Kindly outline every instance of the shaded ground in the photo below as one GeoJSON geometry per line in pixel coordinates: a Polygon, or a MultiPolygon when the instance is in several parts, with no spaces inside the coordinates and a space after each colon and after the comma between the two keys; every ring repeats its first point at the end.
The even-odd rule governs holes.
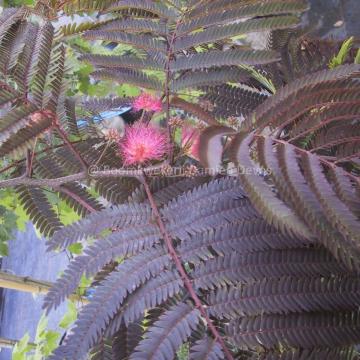
{"type": "Polygon", "coordinates": [[[330,38],[341,40],[347,37],[354,36],[360,39],[360,27],[358,21],[360,14],[360,0],[310,0],[311,5],[311,9],[307,14],[308,19],[311,31],[314,36],[330,38]]]}

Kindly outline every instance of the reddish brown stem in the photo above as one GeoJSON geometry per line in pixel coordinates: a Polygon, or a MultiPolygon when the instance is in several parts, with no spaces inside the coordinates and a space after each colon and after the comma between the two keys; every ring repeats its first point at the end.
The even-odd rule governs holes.
{"type": "Polygon", "coordinates": [[[173,48],[176,37],[178,26],[182,23],[183,19],[183,14],[182,17],[177,20],[175,27],[170,40],[167,41],[167,57],[165,70],[166,74],[164,96],[162,96],[166,98],[166,120],[167,132],[170,144],[169,151],[168,155],[170,164],[172,164],[173,160],[174,149],[172,145],[172,131],[171,126],[169,122],[170,116],[170,82],[172,79],[172,75],[170,67],[170,63],[174,56],[173,48]]]}
{"type": "MultiPolygon", "coordinates": [[[[170,116],[170,85],[171,77],[170,62],[173,56],[173,46],[178,26],[181,21],[180,18],[176,24],[174,31],[171,38],[168,42],[167,53],[166,71],[165,88],[164,95],[166,99],[166,119],[167,133],[169,141],[169,144],[172,144],[172,132],[171,127],[169,122],[170,116]]],[[[173,146],[170,146],[168,156],[170,164],[172,163],[173,159],[173,146]]]]}
{"type": "Polygon", "coordinates": [[[349,161],[354,158],[360,156],[360,152],[358,152],[356,153],[343,158],[339,159],[338,160],[333,163],[336,164],[349,161]]]}
{"type": "Polygon", "coordinates": [[[35,155],[35,148],[38,140],[38,136],[37,138],[36,136],[35,141],[32,151],[28,150],[27,155],[27,168],[26,172],[28,177],[32,177],[33,165],[33,163],[35,155]]]}
{"type": "Polygon", "coordinates": [[[173,245],[172,240],[170,236],[167,231],[156,204],[144,174],[143,174],[142,181],[154,215],[156,219],[157,224],[159,228],[166,245],[169,254],[174,262],[177,269],[185,286],[194,302],[196,307],[200,312],[202,316],[205,320],[208,327],[215,339],[221,346],[228,360],[233,360],[233,357],[225,343],[206,311],[200,299],[197,295],[192,285],[191,280],[186,272],[182,263],[177,254],[173,245]]]}
{"type": "Polygon", "coordinates": [[[27,177],[31,177],[32,170],[30,165],[31,161],[31,156],[32,158],[31,151],[29,148],[26,152],[26,175],[27,177]]]}
{"type": "Polygon", "coordinates": [[[88,168],[88,165],[78,152],[71,142],[69,140],[66,134],[61,128],[60,126],[56,125],[54,125],[54,127],[60,136],[68,147],[73,153],[76,158],[78,159],[82,166],[85,170],[88,168]]]}
{"type": "MultiPolygon", "coordinates": [[[[325,165],[326,166],[331,168],[335,168],[337,166],[332,162],[328,161],[324,159],[324,157],[319,156],[319,161],[325,165]]],[[[351,178],[358,183],[360,183],[360,178],[347,172],[345,172],[345,175],[351,178]]],[[[313,154],[309,151],[301,148],[295,147],[295,151],[296,151],[299,153],[305,153],[309,155],[311,155],[313,154]]],[[[277,143],[285,145],[289,145],[287,141],[284,141],[279,139],[275,139],[273,138],[272,140],[277,143]]],[[[254,135],[257,137],[262,137],[262,135],[254,135]]]]}
{"type": "Polygon", "coordinates": [[[169,91],[169,87],[168,87],[170,75],[170,70],[167,70],[166,73],[166,118],[167,134],[169,141],[170,146],[169,148],[168,155],[168,159],[171,165],[173,159],[173,155],[172,136],[172,132],[169,120],[170,118],[170,102],[169,97],[170,99],[169,91]]]}
{"type": "Polygon", "coordinates": [[[99,165],[99,164],[104,157],[106,153],[106,152],[109,148],[113,142],[112,140],[108,140],[101,154],[100,153],[100,157],[97,160],[95,164],[95,166],[99,165]]]}
{"type": "Polygon", "coordinates": [[[311,149],[310,152],[313,153],[319,150],[333,147],[334,146],[340,145],[345,143],[356,142],[360,141],[360,137],[356,136],[356,137],[345,138],[337,140],[331,141],[333,142],[326,143],[322,145],[311,149]]]}
{"type": "Polygon", "coordinates": [[[58,186],[60,187],[53,187],[53,189],[63,193],[67,195],[73,199],[83,207],[89,211],[90,213],[96,211],[96,209],[94,208],[89,204],[85,201],[79,196],[63,186],[58,186]]]}
{"type": "MultiPolygon", "coordinates": [[[[335,104],[333,100],[328,100],[324,102],[306,105],[306,101],[314,96],[313,92],[305,96],[297,98],[297,100],[292,103],[290,107],[284,109],[278,114],[275,116],[279,119],[281,117],[285,117],[288,119],[283,123],[282,123],[280,128],[276,127],[271,135],[275,133],[280,134],[286,126],[292,123],[298,118],[310,110],[327,106],[342,105],[350,105],[358,103],[358,100],[341,101],[337,101],[335,104]],[[305,107],[291,117],[288,117],[287,113],[301,104],[305,104],[305,107]]],[[[317,92],[316,96],[325,94],[336,91],[342,93],[348,91],[356,90],[357,89],[334,88],[329,88],[317,92]]],[[[269,117],[271,118],[266,121],[265,125],[261,125],[257,130],[258,135],[266,126],[273,123],[274,118],[269,117]]]]}
{"type": "Polygon", "coordinates": [[[62,10],[62,8],[68,3],[72,1],[70,0],[65,0],[58,3],[60,4],[57,4],[57,11],[62,10]]]}
{"type": "Polygon", "coordinates": [[[329,124],[334,121],[345,120],[351,119],[358,118],[358,114],[354,115],[346,115],[333,117],[326,120],[308,129],[293,137],[288,140],[289,143],[293,142],[310,134],[312,134],[317,130],[329,124]]]}
{"type": "Polygon", "coordinates": [[[17,92],[10,86],[5,82],[1,81],[0,82],[0,88],[4,88],[8,91],[16,94],[17,92]]]}

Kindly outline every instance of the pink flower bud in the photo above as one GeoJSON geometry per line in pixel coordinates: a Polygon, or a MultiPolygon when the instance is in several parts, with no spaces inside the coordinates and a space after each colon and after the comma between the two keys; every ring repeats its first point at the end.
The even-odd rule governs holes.
{"type": "Polygon", "coordinates": [[[199,142],[200,130],[196,128],[189,125],[185,125],[182,129],[181,140],[181,145],[185,154],[192,157],[196,159],[199,159],[199,142]]]}
{"type": "Polygon", "coordinates": [[[154,97],[147,93],[143,93],[134,99],[132,106],[133,104],[133,110],[138,111],[142,110],[150,112],[151,111],[156,112],[160,112],[162,109],[162,105],[161,100],[154,97]]]}

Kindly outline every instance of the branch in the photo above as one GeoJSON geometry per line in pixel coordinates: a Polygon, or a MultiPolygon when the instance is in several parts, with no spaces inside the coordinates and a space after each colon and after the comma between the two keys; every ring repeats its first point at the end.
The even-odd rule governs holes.
{"type": "Polygon", "coordinates": [[[22,185],[32,186],[37,187],[48,187],[55,188],[63,184],[71,182],[83,180],[87,177],[87,172],[82,172],[58,178],[48,179],[36,179],[23,176],[11,179],[4,180],[0,181],[0,188],[7,188],[22,185]]]}
{"type": "Polygon", "coordinates": [[[213,335],[216,341],[221,345],[228,360],[233,360],[233,358],[223,339],[212,322],[203,305],[200,299],[197,295],[192,285],[192,283],[186,272],[182,263],[177,254],[173,245],[172,240],[166,229],[151,191],[147,182],[144,174],[141,181],[144,186],[146,192],[155,217],[159,228],[166,245],[169,253],[174,262],[184,284],[194,302],[197,309],[198,309],[205,320],[209,329],[213,335]]]}
{"type": "MultiPolygon", "coordinates": [[[[27,177],[26,175],[15,178],[0,181],[0,189],[5,188],[14,187],[20,185],[24,185],[38,187],[44,187],[57,188],[64,184],[83,180],[87,178],[94,178],[92,179],[100,178],[123,177],[129,177],[140,178],[144,172],[150,176],[160,176],[164,163],[159,164],[161,165],[151,166],[144,169],[121,169],[105,170],[99,171],[97,166],[93,167],[90,166],[88,170],[62,177],[46,179],[36,179],[27,177]]],[[[182,173],[178,176],[184,176],[182,173]]]]}
{"type": "Polygon", "coordinates": [[[54,127],[65,143],[68,147],[73,153],[74,155],[79,161],[85,170],[86,169],[88,168],[88,165],[78,152],[71,142],[69,140],[66,134],[61,128],[60,126],[56,125],[54,127]]]}

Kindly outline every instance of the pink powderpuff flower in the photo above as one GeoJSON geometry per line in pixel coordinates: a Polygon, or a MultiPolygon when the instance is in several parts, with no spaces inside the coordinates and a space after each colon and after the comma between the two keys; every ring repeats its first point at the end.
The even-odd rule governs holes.
{"type": "Polygon", "coordinates": [[[162,109],[162,103],[160,99],[154,97],[147,93],[143,93],[134,99],[132,106],[133,104],[133,109],[136,111],[144,110],[149,112],[151,111],[156,112],[160,112],[162,109]]]}
{"type": "Polygon", "coordinates": [[[199,144],[200,130],[194,127],[189,125],[186,125],[182,127],[181,141],[181,145],[184,151],[187,155],[192,157],[198,160],[199,158],[199,144]]]}
{"type": "Polygon", "coordinates": [[[124,161],[125,166],[137,164],[143,164],[152,160],[160,160],[169,149],[169,144],[167,136],[162,130],[151,125],[139,122],[126,128],[124,137],[118,142],[120,151],[124,161]]]}

